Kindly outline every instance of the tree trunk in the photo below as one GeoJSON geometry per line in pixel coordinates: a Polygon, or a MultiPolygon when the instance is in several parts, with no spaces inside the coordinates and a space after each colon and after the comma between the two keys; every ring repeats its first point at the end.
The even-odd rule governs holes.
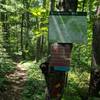
{"type": "Polygon", "coordinates": [[[55,0],[51,0],[51,11],[54,11],[55,9],[55,0]]]}
{"type": "Polygon", "coordinates": [[[95,63],[98,65],[96,66],[100,66],[100,16],[99,18],[100,14],[100,7],[97,7],[97,17],[94,23],[93,32],[93,53],[95,61],[95,63]]]}
{"type": "Polygon", "coordinates": [[[92,96],[100,97],[100,16],[99,18],[100,14],[100,6],[98,6],[97,9],[96,14],[96,18],[93,25],[93,46],[92,44],[93,51],[93,55],[92,66],[91,75],[90,82],[89,95],[92,96]]]}

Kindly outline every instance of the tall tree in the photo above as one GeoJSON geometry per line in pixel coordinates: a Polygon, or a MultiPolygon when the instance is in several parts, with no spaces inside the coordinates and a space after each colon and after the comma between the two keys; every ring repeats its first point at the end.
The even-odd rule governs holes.
{"type": "Polygon", "coordinates": [[[96,16],[93,27],[93,52],[95,64],[98,66],[100,66],[100,5],[98,5],[97,8],[96,12],[96,16]]]}
{"type": "Polygon", "coordinates": [[[90,85],[89,94],[92,96],[97,96],[98,97],[99,96],[100,98],[100,93],[99,95],[100,89],[100,2],[96,3],[98,4],[97,7],[95,19],[93,25],[93,36],[92,49],[93,49],[92,52],[93,50],[92,54],[93,52],[92,67],[93,67],[91,72],[90,85]]]}

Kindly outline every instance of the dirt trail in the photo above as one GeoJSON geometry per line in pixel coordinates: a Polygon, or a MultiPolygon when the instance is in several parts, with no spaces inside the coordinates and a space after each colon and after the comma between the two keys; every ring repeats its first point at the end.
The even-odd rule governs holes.
{"type": "Polygon", "coordinates": [[[16,66],[16,70],[12,73],[11,73],[5,77],[9,78],[8,79],[8,85],[6,90],[2,93],[1,94],[0,100],[23,100],[21,98],[21,94],[23,90],[23,87],[27,79],[27,69],[24,69],[26,68],[22,65],[18,63],[16,66]]]}

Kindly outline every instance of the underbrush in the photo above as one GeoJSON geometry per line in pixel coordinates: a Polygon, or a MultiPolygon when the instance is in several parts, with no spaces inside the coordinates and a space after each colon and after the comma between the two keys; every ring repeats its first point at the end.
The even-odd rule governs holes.
{"type": "Polygon", "coordinates": [[[28,78],[25,84],[22,95],[22,100],[46,100],[44,99],[45,97],[45,90],[46,84],[44,78],[44,76],[43,76],[41,71],[39,67],[39,66],[41,62],[37,63],[34,61],[35,62],[31,61],[26,62],[22,63],[24,62],[21,63],[27,68],[27,72],[28,78]]]}
{"type": "MultiPolygon", "coordinates": [[[[22,98],[24,98],[21,100],[46,100],[44,99],[45,97],[45,89],[46,85],[44,77],[39,67],[39,66],[41,62],[41,61],[37,63],[34,61],[30,61],[26,62],[22,62],[23,65],[26,66],[27,70],[28,69],[27,73],[28,75],[28,80],[27,80],[22,94],[22,98]]],[[[89,77],[90,77],[88,72],[87,70],[83,70],[78,68],[72,68],[70,72],[69,71],[68,79],[68,83],[64,90],[65,90],[64,93],[62,100],[81,100],[87,98],[88,91],[89,85],[89,77]]]]}
{"type": "Polygon", "coordinates": [[[6,90],[7,88],[8,83],[9,84],[8,80],[6,76],[7,75],[10,73],[12,73],[15,69],[15,64],[11,61],[13,60],[3,59],[5,58],[0,58],[0,92],[2,92],[6,90]]]}

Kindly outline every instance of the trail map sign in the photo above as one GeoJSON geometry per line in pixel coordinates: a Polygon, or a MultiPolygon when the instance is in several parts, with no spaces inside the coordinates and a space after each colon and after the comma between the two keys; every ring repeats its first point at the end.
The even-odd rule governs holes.
{"type": "Polygon", "coordinates": [[[86,16],[80,15],[79,14],[75,15],[58,14],[51,14],[49,18],[49,42],[51,43],[55,42],[60,43],[86,43],[87,41],[87,20],[86,16]]]}

